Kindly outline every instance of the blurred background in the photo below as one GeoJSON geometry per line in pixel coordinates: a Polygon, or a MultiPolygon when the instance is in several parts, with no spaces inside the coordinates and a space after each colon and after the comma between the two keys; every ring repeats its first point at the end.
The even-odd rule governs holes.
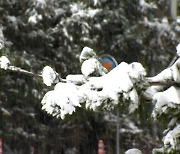
{"type": "MultiPolygon", "coordinates": [[[[44,66],[48,65],[52,67],[64,78],[69,74],[76,74],[80,73],[80,67],[79,56],[84,46],[92,47],[98,55],[108,54],[114,57],[118,63],[123,61],[129,63],[137,61],[141,63],[146,69],[149,76],[154,76],[169,65],[176,54],[176,46],[180,41],[180,13],[180,0],[132,0],[45,0],[0,0],[0,40],[2,47],[0,50],[0,56],[5,55],[10,59],[11,64],[35,73],[40,74],[44,66]]],[[[0,136],[3,140],[3,154],[91,154],[97,154],[98,140],[101,139],[104,141],[106,154],[115,154],[116,150],[116,111],[109,112],[100,110],[95,112],[90,110],[86,110],[82,108],[78,108],[76,112],[62,120],[49,115],[41,109],[41,101],[44,95],[49,89],[43,84],[42,80],[15,73],[8,73],[4,71],[0,73],[0,136]]],[[[145,102],[138,111],[132,115],[127,115],[127,111],[122,108],[120,110],[120,149],[121,153],[130,148],[138,148],[143,152],[147,154],[151,152],[153,148],[161,146],[162,132],[164,129],[164,123],[158,124],[151,120],[152,104],[145,102]]]]}

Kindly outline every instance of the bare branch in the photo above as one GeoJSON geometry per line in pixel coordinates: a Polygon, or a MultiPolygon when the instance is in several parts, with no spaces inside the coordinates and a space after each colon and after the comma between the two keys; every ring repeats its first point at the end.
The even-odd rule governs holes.
{"type": "Polygon", "coordinates": [[[159,86],[157,85],[162,86],[171,86],[180,87],[180,83],[178,83],[174,81],[170,81],[164,82],[160,81],[152,82],[154,81],[150,81],[148,82],[150,86],[159,86]]]}

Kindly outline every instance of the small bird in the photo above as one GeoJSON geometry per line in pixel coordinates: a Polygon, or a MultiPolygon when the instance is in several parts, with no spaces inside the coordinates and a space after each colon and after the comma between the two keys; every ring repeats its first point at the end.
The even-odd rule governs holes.
{"type": "Polygon", "coordinates": [[[10,63],[9,59],[5,56],[1,56],[0,59],[0,68],[5,69],[3,70],[7,70],[8,67],[10,63]]]}

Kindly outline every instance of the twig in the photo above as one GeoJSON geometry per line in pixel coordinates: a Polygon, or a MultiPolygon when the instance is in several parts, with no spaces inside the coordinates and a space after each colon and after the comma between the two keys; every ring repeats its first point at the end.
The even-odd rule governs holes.
{"type": "Polygon", "coordinates": [[[148,82],[150,86],[159,86],[157,85],[162,86],[173,86],[180,87],[180,83],[178,83],[173,81],[169,81],[165,82],[159,81],[153,82],[155,81],[150,81],[148,82]]]}
{"type": "Polygon", "coordinates": [[[1,70],[9,72],[12,72],[19,73],[33,77],[42,77],[42,75],[36,74],[26,70],[20,68],[15,66],[9,66],[9,68],[8,66],[6,70],[2,69],[1,70]]]}

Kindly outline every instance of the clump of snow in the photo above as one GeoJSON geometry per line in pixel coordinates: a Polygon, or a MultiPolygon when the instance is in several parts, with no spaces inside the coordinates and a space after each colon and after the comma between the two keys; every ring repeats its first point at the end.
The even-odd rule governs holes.
{"type": "MultiPolygon", "coordinates": [[[[168,83],[170,81],[175,81],[176,83],[180,83],[180,59],[179,59],[170,67],[165,69],[161,72],[155,76],[153,77],[148,78],[146,79],[150,82],[166,82],[168,83]]],[[[159,91],[160,91],[165,87],[161,85],[162,86],[152,86],[147,88],[144,94],[145,94],[146,97],[151,98],[159,91]]]]}
{"type": "Polygon", "coordinates": [[[37,24],[38,22],[42,20],[42,15],[39,14],[39,16],[37,13],[29,17],[28,22],[29,23],[33,25],[37,24]]]}
{"type": "Polygon", "coordinates": [[[65,26],[62,30],[65,37],[66,37],[71,41],[73,41],[73,37],[69,34],[66,27],[65,26]]]}
{"type": "Polygon", "coordinates": [[[20,21],[18,17],[11,15],[7,15],[6,18],[8,22],[12,27],[13,25],[13,28],[17,30],[18,29],[18,25],[20,21]]]}
{"type": "Polygon", "coordinates": [[[86,79],[84,75],[80,74],[76,75],[69,75],[66,77],[66,81],[72,83],[76,84],[77,85],[81,85],[85,83],[86,81],[86,79]]]}
{"type": "Polygon", "coordinates": [[[178,119],[178,117],[174,116],[176,117],[174,117],[169,121],[168,125],[168,129],[167,130],[164,131],[164,133],[170,130],[169,129],[170,128],[174,127],[177,123],[178,119]]]}
{"type": "Polygon", "coordinates": [[[12,130],[13,132],[18,134],[27,138],[30,136],[32,136],[32,134],[28,134],[28,132],[26,132],[23,128],[19,127],[16,128],[12,130]]]}
{"type": "Polygon", "coordinates": [[[80,92],[77,86],[72,83],[63,83],[59,82],[55,87],[53,91],[49,91],[44,97],[41,103],[43,104],[42,109],[46,111],[54,116],[60,117],[59,116],[63,119],[66,114],[72,114],[75,110],[75,109],[78,105],[79,107],[81,106],[80,104],[83,100],[83,96],[80,92]]]}
{"type": "Polygon", "coordinates": [[[57,73],[49,66],[45,66],[43,69],[42,74],[42,76],[44,84],[48,85],[46,86],[51,86],[53,84],[57,77],[57,73]]]}
{"type": "Polygon", "coordinates": [[[158,7],[153,3],[149,3],[144,0],[139,0],[139,4],[142,8],[142,10],[149,9],[156,9],[158,7]]]}
{"type": "Polygon", "coordinates": [[[180,83],[180,57],[172,66],[171,68],[172,72],[173,79],[175,82],[180,83]]]}
{"type": "Polygon", "coordinates": [[[102,77],[97,84],[102,83],[102,91],[100,91],[100,95],[103,97],[110,98],[116,105],[119,101],[119,97],[122,97],[124,101],[126,100],[130,100],[129,112],[131,113],[135,111],[138,107],[139,103],[138,96],[136,89],[134,87],[134,83],[139,82],[146,74],[145,70],[141,64],[140,63],[136,63],[128,64],[124,62],[122,62],[115,68],[107,74],[102,77]],[[123,94],[122,95],[122,96],[119,95],[123,94]]]}
{"type": "Polygon", "coordinates": [[[163,114],[167,114],[167,112],[171,109],[176,109],[180,107],[180,88],[178,87],[174,87],[172,86],[166,90],[165,91],[156,93],[153,97],[153,101],[155,104],[154,111],[153,109],[152,115],[155,119],[159,117],[159,116],[163,114]]]}
{"type": "Polygon", "coordinates": [[[146,89],[143,93],[143,94],[146,98],[148,100],[152,100],[152,97],[158,92],[164,89],[164,86],[160,86],[156,85],[158,86],[154,85],[156,86],[151,86],[146,89]]]}
{"type": "Polygon", "coordinates": [[[139,63],[138,62],[134,62],[129,65],[130,66],[129,75],[132,80],[135,79],[135,82],[139,80],[145,79],[144,78],[146,75],[146,71],[144,67],[139,63]]]}
{"type": "Polygon", "coordinates": [[[87,60],[86,60],[82,63],[81,70],[82,74],[87,77],[91,75],[97,76],[101,76],[105,74],[106,72],[105,68],[103,67],[99,61],[95,58],[91,58],[87,60]]]}
{"type": "Polygon", "coordinates": [[[179,25],[180,22],[180,18],[177,18],[176,21],[179,25]]]}
{"type": "Polygon", "coordinates": [[[79,17],[84,18],[82,17],[92,18],[98,13],[102,10],[100,9],[93,9],[91,8],[85,9],[85,5],[82,4],[84,3],[74,3],[70,5],[70,9],[73,15],[71,16],[74,17],[79,17]]]}
{"type": "Polygon", "coordinates": [[[79,58],[80,62],[82,62],[91,58],[92,58],[96,57],[96,53],[93,51],[94,50],[88,47],[84,47],[81,53],[79,58]]]}
{"type": "Polygon", "coordinates": [[[6,70],[8,67],[10,63],[9,59],[5,56],[1,56],[0,59],[0,68],[6,70]]]}
{"type": "Polygon", "coordinates": [[[134,149],[130,149],[125,152],[125,154],[142,154],[142,152],[138,149],[132,148],[134,149]]]}
{"type": "Polygon", "coordinates": [[[165,32],[170,32],[170,28],[171,29],[169,24],[167,21],[167,23],[156,21],[152,22],[151,20],[150,22],[146,16],[144,19],[144,24],[150,27],[151,28],[155,28],[160,32],[164,33],[165,32]]]}
{"type": "Polygon", "coordinates": [[[172,69],[171,68],[167,68],[165,69],[161,72],[155,76],[147,79],[153,82],[160,82],[158,81],[166,82],[170,80],[172,80],[173,76],[172,75],[172,69]]]}
{"type": "Polygon", "coordinates": [[[95,7],[98,3],[98,0],[93,0],[93,4],[95,7]]]}
{"type": "Polygon", "coordinates": [[[2,29],[3,31],[3,28],[0,24],[0,39],[3,43],[4,37],[4,35],[2,29]]]}
{"type": "Polygon", "coordinates": [[[2,40],[0,40],[0,50],[4,48],[4,41],[2,40]]]}
{"type": "Polygon", "coordinates": [[[96,57],[97,57],[95,52],[93,51],[94,50],[88,47],[84,47],[80,55],[79,59],[82,64],[81,69],[82,74],[86,77],[90,76],[91,75],[97,76],[101,76],[107,73],[107,71],[102,65],[96,57]]]}
{"type": "Polygon", "coordinates": [[[173,130],[169,131],[163,139],[163,141],[165,148],[167,148],[169,153],[175,151],[173,150],[177,150],[178,147],[180,151],[180,139],[179,141],[180,135],[180,124],[178,124],[173,130]]]}
{"type": "Polygon", "coordinates": [[[162,19],[162,23],[167,24],[169,24],[168,18],[167,17],[163,17],[162,19]]]}
{"type": "Polygon", "coordinates": [[[46,1],[48,0],[34,0],[34,5],[36,8],[40,8],[44,9],[46,6],[46,1]]]}
{"type": "Polygon", "coordinates": [[[158,36],[157,34],[158,39],[158,43],[161,44],[162,44],[163,40],[161,40],[163,36],[167,34],[173,38],[175,38],[176,34],[176,33],[171,31],[171,26],[168,22],[164,22],[162,19],[162,22],[158,21],[159,20],[151,21],[146,17],[144,19],[144,25],[146,25],[148,27],[152,29],[156,29],[154,30],[158,31],[158,36]]]}
{"type": "Polygon", "coordinates": [[[180,58],[180,42],[176,47],[177,54],[180,58]]]}
{"type": "Polygon", "coordinates": [[[72,13],[76,13],[80,10],[82,9],[83,5],[82,3],[77,4],[79,3],[74,3],[70,5],[70,9],[72,13]]]}
{"type": "Polygon", "coordinates": [[[87,13],[90,18],[92,18],[98,13],[102,10],[98,9],[89,9],[88,8],[87,13]]]}
{"type": "Polygon", "coordinates": [[[85,103],[86,108],[90,108],[94,110],[102,104],[106,107],[106,100],[110,100],[113,108],[117,103],[121,103],[125,100],[130,101],[130,106],[128,102],[126,106],[129,106],[129,113],[133,112],[137,109],[139,104],[139,100],[137,92],[134,86],[134,82],[139,82],[143,78],[146,73],[144,72],[145,70],[141,64],[137,63],[129,64],[122,62],[115,68],[107,74],[103,76],[97,77],[90,77],[84,81],[86,82],[79,86],[74,84],[77,83],[72,81],[69,83],[58,83],[55,87],[53,91],[49,91],[44,97],[42,101],[43,109],[49,113],[55,116],[61,116],[62,119],[67,114],[72,114],[75,110],[78,105],[79,107],[81,103],[85,103]],[[118,101],[122,99],[122,102],[118,101]]]}
{"type": "Polygon", "coordinates": [[[2,114],[7,116],[11,116],[11,113],[6,109],[2,107],[1,108],[2,114]]]}

